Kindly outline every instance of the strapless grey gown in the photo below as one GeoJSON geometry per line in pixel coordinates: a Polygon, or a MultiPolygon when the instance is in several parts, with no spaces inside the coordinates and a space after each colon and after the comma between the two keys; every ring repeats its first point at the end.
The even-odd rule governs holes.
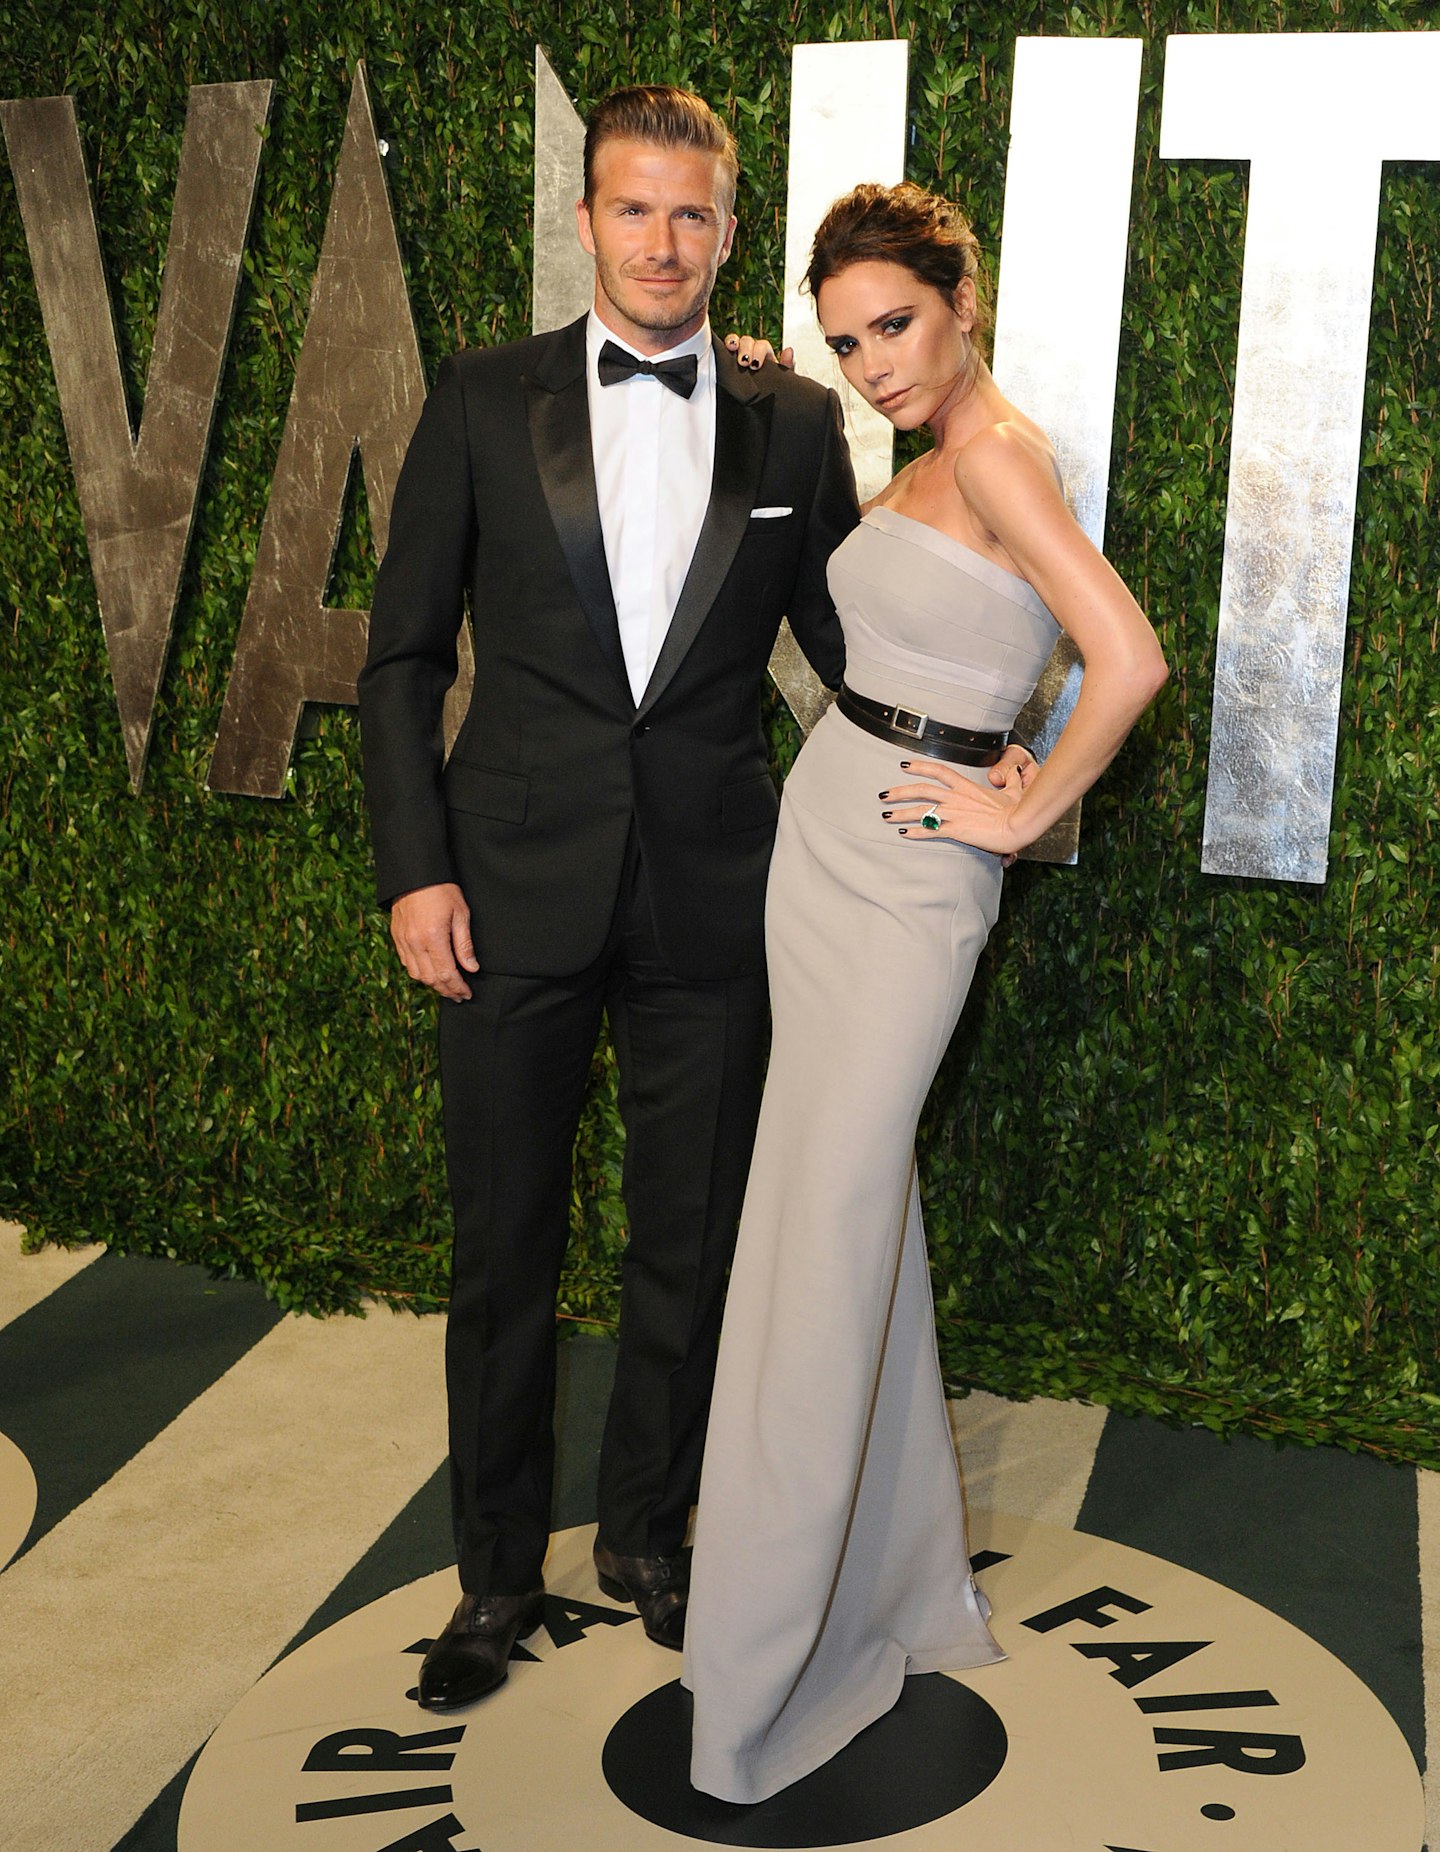
{"type": "MultiPolygon", "coordinates": [[[[1002,876],[998,857],[944,839],[902,838],[880,817],[879,791],[911,780],[898,768],[907,751],[864,733],[832,707],[804,745],[785,788],[767,898],[767,940],[775,1035],[727,1306],[704,1464],[685,1650],[685,1682],[694,1694],[693,1785],[728,1801],[756,1802],[812,1772],[897,1701],[905,1674],[978,1666],[1001,1658],[969,1571],[962,1493],[947,1420],[912,1149],[919,1115],[997,913],[1002,876]]],[[[1058,635],[1054,620],[1028,584],[932,527],[881,507],[871,512],[832,557],[829,583],[846,632],[847,679],[857,692],[980,731],[1006,729],[1030,693],[1058,635]]]]}

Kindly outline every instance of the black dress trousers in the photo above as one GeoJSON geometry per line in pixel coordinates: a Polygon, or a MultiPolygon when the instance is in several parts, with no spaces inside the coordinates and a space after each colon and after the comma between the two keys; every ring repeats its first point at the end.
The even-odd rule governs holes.
{"type": "Polygon", "coordinates": [[[617,1058],[626,1147],[623,1187],[629,1234],[622,1264],[621,1325],[615,1382],[602,1445],[598,1495],[599,1539],[620,1554],[670,1554],[680,1547],[697,1487],[726,1279],[757,1119],[767,1028],[765,973],[709,982],[676,977],[656,944],[644,868],[632,833],[611,930],[600,958],[572,978],[470,975],[471,1001],[439,1005],[447,1163],[456,1225],[447,1349],[453,1516],[462,1588],[476,1595],[521,1593],[539,1585],[549,1529],[554,1446],[555,1298],[568,1235],[574,1139],[602,1014],[607,1017],[617,1058]]]}

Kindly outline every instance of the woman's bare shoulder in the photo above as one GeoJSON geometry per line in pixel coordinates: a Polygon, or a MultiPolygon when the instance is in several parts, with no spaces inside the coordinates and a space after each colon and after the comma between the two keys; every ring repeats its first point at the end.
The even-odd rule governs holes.
{"type": "Polygon", "coordinates": [[[1044,430],[1022,414],[1010,410],[1010,414],[983,424],[956,452],[957,469],[963,465],[984,468],[990,465],[1013,468],[1038,463],[1050,474],[1058,476],[1058,463],[1054,447],[1044,430]]]}
{"type": "Polygon", "coordinates": [[[1063,482],[1055,449],[1043,429],[1019,413],[985,424],[973,434],[954,455],[955,483],[968,502],[983,504],[991,494],[1025,489],[1043,494],[1049,491],[1064,496],[1063,482]]]}

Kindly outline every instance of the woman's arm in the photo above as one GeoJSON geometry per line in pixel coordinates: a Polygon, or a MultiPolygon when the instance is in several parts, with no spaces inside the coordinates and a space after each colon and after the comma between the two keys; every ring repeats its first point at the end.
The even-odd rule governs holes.
{"type": "Polygon", "coordinates": [[[1045,762],[1023,783],[1014,776],[998,792],[967,780],[938,762],[924,766],[928,786],[893,787],[887,794],[896,823],[911,824],[935,795],[934,784],[950,787],[939,801],[942,833],[999,854],[1012,854],[1034,842],[1091,787],[1115,755],[1137,718],[1167,679],[1168,669],[1152,627],[1118,575],[1083,533],[1062,499],[1051,466],[1032,439],[1014,426],[996,425],[981,431],[958,453],[955,482],[972,516],[991,533],[1076,644],[1085,663],[1081,691],[1073,711],[1045,762]]]}

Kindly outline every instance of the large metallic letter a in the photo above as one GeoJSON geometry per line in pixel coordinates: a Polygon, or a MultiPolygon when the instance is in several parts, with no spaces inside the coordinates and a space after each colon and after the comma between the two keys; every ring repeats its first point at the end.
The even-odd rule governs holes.
{"type": "Polygon", "coordinates": [[[297,724],[305,701],[354,704],[356,677],[364,658],[367,612],[326,608],[324,598],[355,451],[360,450],[377,553],[383,553],[395,483],[424,397],[424,378],[362,65],[357,67],[340,158],[295,383],[208,781],[211,789],[257,796],[282,796],[297,724]]]}

